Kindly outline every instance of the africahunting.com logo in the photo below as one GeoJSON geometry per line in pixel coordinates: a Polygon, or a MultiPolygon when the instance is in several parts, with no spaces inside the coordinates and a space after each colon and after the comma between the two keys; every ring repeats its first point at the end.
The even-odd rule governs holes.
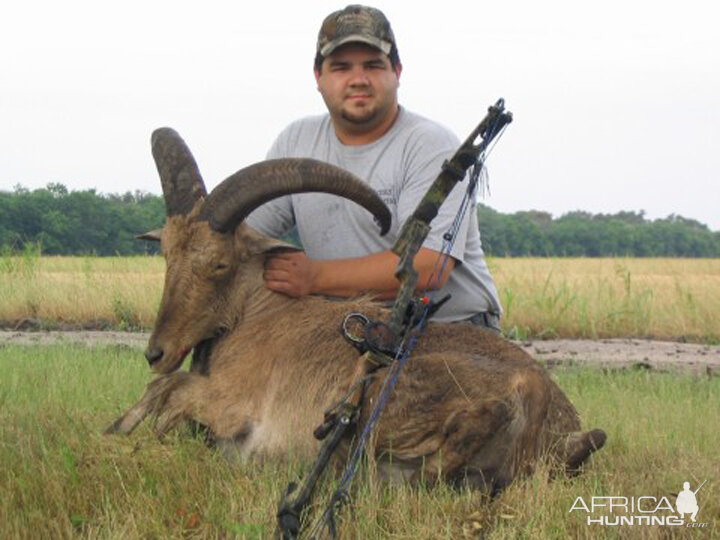
{"type": "Polygon", "coordinates": [[[698,522],[696,518],[700,509],[696,495],[707,481],[703,481],[697,489],[691,491],[689,482],[684,482],[683,489],[675,496],[676,500],[674,506],[667,497],[644,496],[638,497],[610,496],[593,496],[588,500],[578,496],[568,512],[586,512],[587,525],[600,526],[632,526],[643,525],[682,526],[692,528],[706,528],[709,524],[698,522]]]}

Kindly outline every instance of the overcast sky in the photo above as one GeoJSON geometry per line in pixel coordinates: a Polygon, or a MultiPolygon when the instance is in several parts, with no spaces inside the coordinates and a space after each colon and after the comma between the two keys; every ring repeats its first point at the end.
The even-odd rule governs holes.
{"type": "MultiPolygon", "coordinates": [[[[650,219],[678,213],[720,230],[720,8],[716,1],[614,0],[591,2],[550,0],[542,1],[376,1],[393,25],[403,65],[399,101],[409,109],[440,122],[464,139],[499,96],[516,116],[489,159],[491,196],[484,202],[503,212],[536,209],[559,215],[574,210],[609,213],[625,210],[644,210],[650,219]]],[[[129,1],[121,2],[27,0],[5,4],[0,21],[0,190],[11,190],[17,183],[32,189],[57,181],[74,190],[94,188],[101,192],[161,191],[148,144],[152,129],[166,125],[178,130],[194,153],[209,189],[239,168],[262,159],[277,133],[294,118],[325,111],[311,72],[316,36],[323,17],[346,3],[321,1],[303,2],[129,1]]]]}

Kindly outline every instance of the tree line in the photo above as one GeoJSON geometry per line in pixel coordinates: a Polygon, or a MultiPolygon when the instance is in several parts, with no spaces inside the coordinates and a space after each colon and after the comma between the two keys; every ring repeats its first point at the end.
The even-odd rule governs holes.
{"type": "MultiPolygon", "coordinates": [[[[714,232],[700,222],[675,215],[663,219],[649,220],[640,212],[620,212],[616,214],[592,214],[585,212],[571,212],[557,218],[548,213],[534,210],[505,214],[481,204],[477,209],[483,247],[487,254],[497,256],[576,256],[595,257],[618,256],[653,257],[720,257],[720,232],[714,232]]],[[[95,190],[69,191],[62,183],[50,183],[46,188],[29,190],[17,185],[13,191],[0,191],[0,246],[4,252],[24,249],[28,245],[39,245],[45,255],[131,255],[157,252],[157,244],[135,240],[137,234],[162,227],[165,220],[165,206],[162,196],[141,192],[118,194],[98,194],[95,190]]]]}
{"type": "Polygon", "coordinates": [[[0,191],[0,244],[4,251],[24,249],[28,244],[39,244],[42,253],[50,255],[128,255],[158,252],[156,243],[135,240],[137,234],[162,227],[165,220],[165,204],[161,196],[141,192],[104,195],[92,190],[69,192],[63,184],[51,183],[45,188],[30,191],[18,185],[12,192],[0,191]]]}
{"type": "Polygon", "coordinates": [[[695,220],[673,215],[660,219],[650,220],[645,217],[644,212],[625,211],[614,214],[593,214],[581,211],[571,212],[554,219],[550,213],[535,210],[504,214],[484,205],[478,205],[479,226],[484,252],[495,256],[600,257],[620,256],[643,257],[720,257],[720,231],[713,232],[705,225],[695,220]]]}

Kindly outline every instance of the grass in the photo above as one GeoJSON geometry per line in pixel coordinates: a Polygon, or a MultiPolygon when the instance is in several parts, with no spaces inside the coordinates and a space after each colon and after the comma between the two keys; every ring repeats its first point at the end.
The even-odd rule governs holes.
{"type": "Polygon", "coordinates": [[[146,256],[128,257],[38,257],[31,272],[25,271],[20,258],[5,256],[5,266],[0,265],[0,321],[12,322],[28,318],[40,320],[47,328],[66,323],[98,325],[130,330],[152,325],[161,297],[165,267],[163,258],[146,256]]]}
{"type": "Polygon", "coordinates": [[[582,259],[539,258],[490,259],[489,264],[496,281],[505,311],[503,323],[506,334],[520,338],[530,337],[549,338],[604,338],[633,337],[676,340],[702,341],[716,343],[720,340],[720,328],[717,324],[717,315],[720,311],[720,259],[645,259],[623,258],[582,259]]]}
{"type": "MultiPolygon", "coordinates": [[[[295,479],[304,465],[296,462],[232,465],[187,433],[176,433],[160,443],[145,425],[129,438],[101,436],[102,429],[139,397],[149,377],[139,350],[123,346],[88,348],[78,345],[0,347],[0,538],[271,538],[276,504],[288,481],[295,479]]],[[[613,538],[720,537],[720,378],[633,371],[607,371],[569,367],[553,375],[576,405],[587,427],[602,427],[609,435],[607,446],[595,458],[582,476],[548,482],[546,470],[513,485],[493,501],[482,500],[480,494],[441,487],[434,490],[380,487],[360,477],[354,486],[352,507],[342,511],[340,524],[343,538],[613,538]],[[578,496],[667,496],[680,490],[685,480],[694,487],[705,479],[709,480],[698,495],[698,521],[710,524],[701,532],[680,527],[646,527],[604,528],[587,526],[584,514],[569,511],[578,496]]],[[[332,486],[327,485],[318,501],[326,500],[332,486]]]]}
{"type": "MultiPolygon", "coordinates": [[[[578,338],[637,337],[719,343],[720,337],[717,316],[720,311],[720,259],[638,259],[618,258],[598,259],[494,258],[489,261],[505,310],[502,324],[507,335],[518,338],[578,338]]],[[[0,254],[0,322],[10,326],[23,319],[33,319],[46,328],[64,324],[106,326],[128,330],[152,327],[163,288],[164,262],[160,257],[47,257],[31,252],[20,255],[0,254]]]]}

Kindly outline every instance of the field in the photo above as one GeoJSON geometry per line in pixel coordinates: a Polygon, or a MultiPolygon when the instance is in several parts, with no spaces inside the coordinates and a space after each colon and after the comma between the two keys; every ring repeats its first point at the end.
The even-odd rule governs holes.
{"type": "MultiPolygon", "coordinates": [[[[290,459],[281,463],[231,464],[188,432],[178,432],[159,442],[145,424],[129,438],[102,436],[102,430],[139,397],[150,377],[140,349],[124,345],[87,347],[67,344],[46,346],[0,345],[0,538],[272,538],[277,503],[288,482],[296,479],[308,465],[290,459]]],[[[477,493],[441,487],[433,490],[377,486],[364,468],[352,489],[353,504],[341,512],[340,527],[342,538],[705,538],[720,536],[720,378],[679,372],[661,373],[639,369],[614,370],[571,367],[553,370],[552,375],[579,410],[585,428],[600,427],[608,433],[608,445],[592,459],[581,477],[550,480],[545,467],[489,501],[477,493]],[[572,509],[580,496],[589,504],[593,497],[666,497],[672,505],[685,480],[695,489],[707,479],[698,496],[700,529],[665,526],[604,527],[587,523],[587,512],[572,509]]],[[[503,323],[506,334],[522,338],[555,338],[649,337],[710,343],[720,343],[720,260],[634,259],[491,259],[490,263],[507,313],[503,323]]],[[[81,326],[131,330],[150,327],[161,296],[164,264],[161,258],[40,257],[30,253],[23,256],[0,256],[0,322],[4,324],[49,328],[81,326]]],[[[327,481],[307,519],[317,518],[333,487],[327,481]]],[[[593,516],[613,516],[601,508],[593,516]]]]}
{"type": "MultiPolygon", "coordinates": [[[[504,333],[517,338],[576,338],[635,337],[716,343],[720,342],[720,326],[716,323],[720,310],[720,259],[582,259],[496,258],[489,260],[506,313],[503,322],[504,333]]],[[[39,326],[49,328],[67,324],[128,329],[151,327],[162,291],[164,264],[160,257],[40,257],[31,255],[0,258],[0,324],[11,326],[24,319],[31,319],[39,326]]]]}
{"type": "MultiPolygon", "coordinates": [[[[149,376],[138,350],[123,346],[96,348],[69,345],[45,347],[0,347],[0,534],[1,538],[226,538],[268,538],[273,535],[275,507],[283,489],[302,469],[296,462],[232,465],[187,433],[179,433],[159,443],[145,426],[128,438],[102,436],[100,431],[139,396],[149,376]]],[[[720,534],[720,432],[717,428],[717,413],[720,409],[720,378],[627,371],[606,371],[575,368],[554,372],[554,376],[578,408],[586,426],[602,426],[609,435],[608,443],[580,477],[548,481],[547,470],[516,484],[491,502],[476,493],[440,488],[432,491],[377,487],[361,476],[354,487],[352,507],[341,512],[341,530],[345,538],[618,538],[618,528],[587,525],[585,511],[569,512],[578,496],[589,502],[592,496],[667,497],[672,501],[686,480],[694,487],[708,480],[698,495],[698,522],[709,524],[701,531],[677,527],[624,527],[622,537],[663,538],[668,537],[705,538],[720,534]]],[[[317,501],[312,518],[332,487],[328,484],[317,501]]]]}

